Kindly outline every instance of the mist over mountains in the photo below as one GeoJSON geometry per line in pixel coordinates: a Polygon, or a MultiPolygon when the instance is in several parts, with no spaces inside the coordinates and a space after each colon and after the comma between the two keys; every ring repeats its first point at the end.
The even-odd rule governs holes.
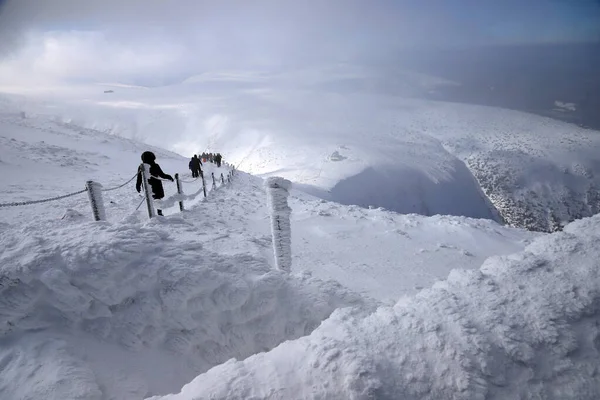
{"type": "Polygon", "coordinates": [[[457,82],[460,85],[447,85],[437,88],[435,92],[424,94],[427,98],[449,101],[499,107],[529,112],[562,120],[595,129],[600,129],[600,42],[580,44],[561,44],[510,46],[493,46],[456,50],[422,51],[407,52],[402,54],[402,64],[409,68],[457,82]],[[556,108],[556,101],[575,104],[575,111],[556,108]]]}

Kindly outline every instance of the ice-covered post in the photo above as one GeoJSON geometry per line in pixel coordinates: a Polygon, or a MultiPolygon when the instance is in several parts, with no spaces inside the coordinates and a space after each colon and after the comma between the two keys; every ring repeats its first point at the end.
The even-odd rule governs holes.
{"type": "Polygon", "coordinates": [[[292,260],[291,255],[291,228],[290,219],[291,209],[288,205],[287,200],[291,186],[291,181],[278,177],[270,177],[264,183],[267,193],[267,201],[270,214],[271,222],[272,237],[276,267],[280,270],[290,272],[292,260]]]}
{"type": "Polygon", "coordinates": [[[201,175],[202,183],[203,193],[205,198],[207,197],[206,186],[205,178],[203,172],[201,175]]]}
{"type": "Polygon", "coordinates": [[[179,205],[180,211],[184,211],[184,206],[182,196],[183,195],[182,184],[178,173],[176,173],[175,176],[176,184],[177,188],[177,192],[180,198],[179,201],[179,205]]]}
{"type": "Polygon", "coordinates": [[[106,215],[102,195],[102,185],[99,183],[90,180],[86,182],[86,187],[92,210],[95,221],[102,221],[106,220],[106,215]]]}
{"type": "Polygon", "coordinates": [[[224,177],[222,172],[221,174],[221,181],[223,186],[225,183],[224,177]]]}
{"type": "Polygon", "coordinates": [[[153,192],[151,187],[149,184],[148,180],[150,176],[150,165],[142,163],[140,167],[140,171],[142,172],[142,181],[148,210],[149,218],[152,218],[156,216],[156,212],[153,201],[153,192]]]}
{"type": "Polygon", "coordinates": [[[216,182],[214,174],[214,172],[211,172],[212,180],[212,190],[215,190],[216,188],[216,182]]]}

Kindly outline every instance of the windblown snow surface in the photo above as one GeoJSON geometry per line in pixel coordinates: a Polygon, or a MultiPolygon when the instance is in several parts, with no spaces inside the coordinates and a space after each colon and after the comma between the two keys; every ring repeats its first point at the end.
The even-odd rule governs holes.
{"type": "MultiPolygon", "coordinates": [[[[166,182],[165,216],[148,221],[133,183],[104,194],[108,222],[93,222],[85,194],[52,203],[0,209],[0,399],[299,399],[303,398],[450,399],[497,398],[597,399],[600,394],[598,371],[600,367],[598,249],[600,218],[594,217],[571,223],[563,232],[549,235],[502,226],[490,220],[451,216],[402,215],[383,209],[341,205],[292,189],[292,272],[278,271],[274,266],[266,195],[260,178],[240,172],[231,183],[209,191],[206,201],[199,191],[199,182],[185,183],[186,210],[180,213],[174,199],[174,184],[166,182]]],[[[43,115],[3,112],[1,118],[0,180],[10,191],[1,193],[0,202],[34,200],[79,190],[90,177],[111,189],[132,178],[146,145],[43,115]]],[[[180,172],[187,181],[187,158],[153,148],[165,173],[180,172]]],[[[205,175],[228,171],[205,166],[205,175]]]]}
{"type": "Polygon", "coordinates": [[[103,94],[104,87],[70,88],[44,105],[33,105],[24,98],[19,107],[58,115],[87,127],[104,130],[187,154],[200,148],[219,149],[242,169],[259,176],[282,176],[323,199],[366,207],[381,207],[402,213],[439,214],[492,219],[532,230],[549,232],[561,229],[567,222],[600,212],[600,134],[574,125],[524,113],[487,107],[418,100],[413,97],[437,87],[454,83],[409,74],[347,65],[336,65],[323,68],[301,68],[285,72],[223,71],[218,74],[205,73],[175,85],[155,88],[115,87],[115,93],[103,94]],[[168,143],[164,139],[172,134],[173,141],[168,143]]]}
{"type": "Polygon", "coordinates": [[[521,253],[488,259],[479,270],[453,270],[447,279],[411,298],[402,299],[392,307],[381,307],[367,316],[355,309],[338,310],[309,336],[282,344],[270,352],[255,355],[243,361],[230,361],[207,372],[185,386],[179,394],[152,398],[156,400],[229,399],[486,399],[596,399],[600,396],[599,362],[600,342],[600,287],[599,264],[600,216],[571,223],[564,232],[537,239],[521,253]]]}

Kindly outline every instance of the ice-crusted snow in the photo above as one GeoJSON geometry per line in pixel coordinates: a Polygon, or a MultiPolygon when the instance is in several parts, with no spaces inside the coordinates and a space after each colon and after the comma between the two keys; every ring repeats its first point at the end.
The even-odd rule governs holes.
{"type": "Polygon", "coordinates": [[[151,398],[155,400],[244,399],[515,399],[595,399],[600,397],[600,273],[599,264],[600,216],[571,223],[563,233],[538,238],[521,253],[488,259],[479,270],[454,270],[447,279],[409,299],[402,299],[392,307],[381,307],[366,317],[351,309],[337,311],[309,336],[285,343],[269,352],[252,356],[242,361],[230,361],[212,369],[185,386],[179,394],[151,398]]]}
{"type": "Polygon", "coordinates": [[[270,349],[285,340],[305,335],[311,331],[336,308],[366,302],[339,285],[302,275],[293,276],[274,270],[259,252],[238,248],[210,250],[205,242],[245,242],[249,239],[241,232],[213,229],[214,221],[179,217],[145,223],[132,220],[115,225],[77,220],[66,223],[62,220],[2,232],[0,318],[3,322],[0,328],[0,397],[4,399],[127,398],[173,391],[198,374],[233,357],[241,358],[270,349]]]}
{"type": "MultiPolygon", "coordinates": [[[[322,128],[317,147],[301,147],[298,139],[274,133],[284,120],[258,124],[275,130],[250,133],[251,140],[258,140],[252,151],[241,152],[247,142],[231,143],[230,118],[211,118],[210,147],[266,176],[283,174],[303,184],[290,191],[293,265],[290,274],[275,269],[266,192],[261,179],[241,172],[203,200],[200,181],[184,183],[185,196],[176,196],[175,185],[165,181],[165,217],[148,221],[133,184],[103,194],[108,222],[94,223],[86,194],[53,203],[0,209],[0,399],[303,399],[307,398],[346,399],[596,399],[600,397],[600,263],[600,216],[579,220],[552,235],[534,233],[464,216],[401,214],[375,207],[385,199],[400,199],[386,205],[429,214],[434,211],[495,218],[478,182],[504,218],[517,225],[548,220],[554,224],[593,212],[597,141],[592,133],[523,114],[493,109],[404,101],[410,124],[393,118],[399,101],[390,102],[379,126],[364,118],[383,99],[375,97],[353,104],[365,106],[363,116],[346,114],[347,129],[360,122],[362,128],[384,133],[393,119],[398,130],[365,143],[364,136],[342,135],[334,125],[322,128]],[[365,207],[345,205],[316,198],[297,189],[305,189],[324,198],[344,199],[365,207]],[[402,179],[401,191],[382,184],[402,179]],[[186,212],[178,212],[179,199],[186,201],[186,212]]],[[[83,126],[78,121],[25,110],[30,102],[0,104],[0,202],[42,199],[81,189],[89,178],[113,188],[134,176],[143,150],[153,150],[165,172],[189,179],[186,157],[113,135],[126,125],[83,126]]],[[[295,93],[278,109],[298,124],[296,134],[310,128],[310,116],[324,104],[315,101],[308,109],[298,106],[322,96],[295,93]]],[[[339,119],[349,108],[335,106],[334,95],[327,111],[339,119]]],[[[257,120],[270,114],[259,107],[239,115],[240,121],[255,111],[257,120]]],[[[204,173],[228,173],[208,164],[204,173]]],[[[156,126],[167,127],[170,116],[156,126]]]]}
{"type": "MultiPolygon", "coordinates": [[[[309,394],[311,381],[326,385],[327,372],[339,371],[331,378],[328,395],[355,393],[344,384],[336,388],[336,381],[363,385],[363,369],[386,389],[391,377],[379,377],[363,365],[381,366],[389,362],[391,372],[396,370],[394,355],[403,352],[397,344],[410,339],[410,332],[382,322],[379,315],[389,315],[401,304],[415,302],[414,322],[421,318],[441,323],[444,315],[422,299],[438,292],[440,305],[455,298],[440,290],[451,269],[459,267],[475,272],[453,272],[452,277],[474,274],[486,257],[519,252],[541,234],[501,226],[490,220],[448,216],[401,215],[383,209],[341,205],[292,189],[290,195],[293,261],[291,274],[275,270],[267,199],[262,179],[239,172],[231,183],[210,193],[204,202],[199,181],[184,184],[186,211],[179,214],[174,185],[166,181],[165,217],[149,221],[144,210],[134,211],[141,200],[132,183],[119,190],[104,193],[108,222],[94,223],[86,195],[61,202],[0,210],[0,399],[139,399],[179,392],[186,383],[191,398],[206,396],[210,391],[198,393],[194,387],[211,386],[219,398],[251,397],[275,397],[299,386],[293,397],[319,395],[319,387],[309,394]],[[274,380],[264,384],[254,375],[255,360],[271,360],[275,363],[259,367],[274,380]],[[232,381],[230,392],[213,385],[213,377],[222,374],[222,383],[232,381]],[[382,353],[362,353],[362,343],[382,353]],[[309,376],[323,367],[323,379],[309,376]],[[380,341],[390,346],[390,352],[377,347],[380,341]],[[299,366],[292,381],[289,366],[299,366]],[[249,376],[237,375],[232,371],[251,371],[249,376]],[[307,357],[315,359],[310,368],[305,365],[307,357]],[[352,333],[348,343],[343,332],[352,333]],[[280,383],[288,388],[278,393],[280,383]]],[[[90,177],[110,188],[134,176],[146,145],[42,116],[4,113],[0,138],[11,146],[3,147],[0,168],[3,185],[11,189],[0,196],[0,200],[36,199],[77,189],[90,177]],[[33,155],[48,155],[42,165],[33,155]]],[[[187,158],[153,148],[164,171],[186,177],[187,158]]],[[[425,360],[437,366],[454,365],[453,352],[433,348],[425,360]]],[[[451,345],[468,338],[469,331],[453,331],[451,345]]],[[[416,379],[409,390],[421,391],[425,384],[416,379]]],[[[490,327],[495,318],[505,318],[501,312],[490,313],[490,327]]],[[[228,172],[205,165],[206,173],[228,172]]],[[[471,376],[471,370],[460,371],[459,376],[471,376]]],[[[477,306],[489,305],[483,297],[477,306]]],[[[465,310],[455,307],[457,317],[465,310]]],[[[418,351],[409,355],[420,360],[418,351]]],[[[560,321],[559,311],[551,317],[560,321]]]]}
{"type": "Polygon", "coordinates": [[[521,247],[531,234],[499,227],[488,221],[463,220],[452,217],[429,224],[427,217],[416,216],[392,224],[414,235],[411,239],[387,229],[390,213],[380,210],[367,210],[365,216],[343,206],[325,203],[300,194],[292,205],[301,218],[309,217],[310,225],[300,225],[297,237],[299,251],[292,275],[276,271],[270,261],[272,257],[267,210],[260,180],[239,173],[230,187],[213,193],[213,197],[184,213],[149,222],[141,212],[112,223],[92,223],[90,215],[74,213],[72,218],[41,221],[24,226],[2,225],[0,314],[4,323],[0,343],[0,393],[2,398],[95,399],[133,399],[176,391],[196,375],[233,357],[241,359],[255,353],[268,350],[284,341],[308,334],[337,307],[358,306],[357,312],[367,312],[377,306],[372,297],[388,299],[445,276],[444,255],[474,266],[482,256],[521,247]],[[422,267],[414,274],[400,261],[380,252],[385,235],[393,242],[400,237],[420,248],[433,238],[468,245],[470,237],[487,237],[490,244],[474,256],[458,247],[434,245],[434,250],[410,255],[422,267]],[[342,253],[360,265],[368,258],[375,264],[370,271],[339,274],[342,253]],[[328,233],[340,232],[325,243],[312,229],[329,225],[328,233]],[[379,287],[372,281],[384,270],[393,271],[379,287]],[[330,253],[318,251],[317,243],[327,244],[330,253]],[[342,286],[326,279],[341,277],[342,286]],[[442,265],[427,267],[427,259],[442,265]],[[356,253],[348,248],[357,245],[356,253]],[[351,225],[362,229],[349,230],[351,225]]]}

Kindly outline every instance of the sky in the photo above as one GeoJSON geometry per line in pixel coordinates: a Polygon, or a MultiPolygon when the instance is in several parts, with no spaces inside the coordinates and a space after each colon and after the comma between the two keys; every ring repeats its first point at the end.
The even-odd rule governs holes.
{"type": "Polygon", "coordinates": [[[105,81],[157,85],[206,70],[278,67],[308,63],[358,62],[377,58],[392,59],[401,50],[549,43],[572,43],[600,41],[600,0],[353,0],[305,1],[259,0],[254,1],[158,0],[0,0],[0,83],[35,85],[50,82],[90,82],[105,81]]]}

